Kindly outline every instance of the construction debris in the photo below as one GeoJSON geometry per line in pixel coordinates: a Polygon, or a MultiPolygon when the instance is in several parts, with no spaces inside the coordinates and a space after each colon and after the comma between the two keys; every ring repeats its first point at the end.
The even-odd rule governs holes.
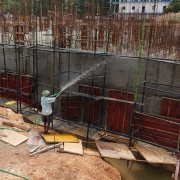
{"type": "Polygon", "coordinates": [[[43,145],[39,144],[41,145],[39,145],[34,148],[30,150],[29,151],[30,154],[38,150],[39,149],[40,150],[45,146],[43,145]]]}
{"type": "Polygon", "coordinates": [[[35,152],[31,153],[30,156],[34,156],[34,155],[42,153],[52,149],[59,148],[61,143],[57,143],[59,144],[50,145],[52,146],[47,147],[35,152]]]}

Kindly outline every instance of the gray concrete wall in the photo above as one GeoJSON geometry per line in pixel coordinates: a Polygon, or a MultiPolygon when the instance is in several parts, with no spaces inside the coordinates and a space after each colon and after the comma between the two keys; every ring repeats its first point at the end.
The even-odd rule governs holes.
{"type": "MultiPolygon", "coordinates": [[[[58,76],[58,73],[64,72],[69,70],[77,73],[71,75],[76,75],[81,72],[87,71],[90,67],[97,63],[103,62],[103,57],[98,55],[89,54],[81,52],[71,53],[55,53],[47,51],[38,50],[38,70],[39,84],[44,84],[39,86],[39,97],[41,97],[41,93],[43,89],[48,89],[52,92],[53,81],[56,93],[60,87],[61,87],[68,82],[68,78],[64,77],[58,76]]],[[[106,57],[107,64],[105,84],[106,90],[104,95],[108,96],[109,89],[117,89],[131,92],[135,92],[136,82],[136,76],[138,64],[138,59],[132,58],[121,58],[117,56],[112,57],[106,57]]],[[[146,64],[147,65],[147,75],[146,79],[150,82],[159,83],[175,86],[180,86],[179,75],[180,70],[180,66],[175,64],[156,61],[148,61],[148,66],[146,60],[141,60],[141,67],[140,71],[139,82],[142,82],[145,77],[146,64]]],[[[146,89],[145,92],[145,99],[144,101],[145,105],[144,110],[145,112],[159,114],[160,109],[161,97],[164,96],[178,98],[178,95],[174,95],[164,92],[160,92],[156,90],[146,89]]],[[[18,57],[14,50],[14,48],[6,47],[5,52],[6,66],[7,70],[14,71],[19,67],[16,60],[16,56],[18,57]]],[[[167,91],[171,91],[179,93],[179,88],[175,87],[163,86],[155,84],[145,84],[149,87],[161,89],[167,91]]],[[[27,59],[27,70],[26,74],[33,75],[33,57],[27,59]]],[[[91,85],[92,81],[85,79],[79,81],[74,85],[70,87],[70,90],[77,91],[77,84],[82,84],[91,85]]],[[[92,78],[92,72],[99,74],[103,74],[105,65],[99,66],[93,71],[89,73],[87,77],[92,78]]],[[[4,61],[3,50],[4,49],[0,48],[0,68],[4,70],[4,61]]],[[[32,54],[34,52],[30,49],[22,49],[19,54],[22,56],[32,54]]],[[[94,80],[93,85],[100,87],[104,86],[103,85],[103,78],[96,80],[94,80]]],[[[21,72],[24,73],[25,61],[21,59],[20,62],[21,72]]],[[[141,102],[143,89],[139,88],[138,102],[141,102]]]]}

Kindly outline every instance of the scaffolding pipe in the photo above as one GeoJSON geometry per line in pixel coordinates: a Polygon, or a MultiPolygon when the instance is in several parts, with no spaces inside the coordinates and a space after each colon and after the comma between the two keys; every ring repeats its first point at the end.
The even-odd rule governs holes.
{"type": "Polygon", "coordinates": [[[167,93],[175,95],[177,95],[179,98],[180,94],[178,93],[172,92],[164,90],[158,89],[159,88],[154,88],[146,86],[144,86],[140,85],[138,86],[143,88],[144,87],[148,89],[154,90],[167,93]]]}
{"type": "Polygon", "coordinates": [[[139,54],[138,65],[136,77],[136,87],[134,97],[134,103],[133,110],[131,118],[130,127],[130,134],[129,147],[131,146],[132,140],[132,136],[134,121],[134,111],[136,107],[136,105],[138,90],[139,79],[140,71],[141,64],[142,54],[143,48],[144,38],[145,24],[146,20],[146,16],[144,16],[142,28],[142,31],[140,45],[140,49],[139,54]]]}

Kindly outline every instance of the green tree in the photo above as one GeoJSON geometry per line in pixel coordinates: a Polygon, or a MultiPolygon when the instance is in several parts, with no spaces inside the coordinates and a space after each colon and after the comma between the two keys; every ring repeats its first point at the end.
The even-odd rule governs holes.
{"type": "Polygon", "coordinates": [[[174,13],[180,12],[180,0],[172,0],[174,1],[170,2],[168,6],[166,6],[168,7],[164,9],[163,13],[174,12],[176,12],[174,13]]]}
{"type": "Polygon", "coordinates": [[[74,3],[76,10],[78,14],[82,14],[84,10],[84,0],[74,0],[74,3]]]}

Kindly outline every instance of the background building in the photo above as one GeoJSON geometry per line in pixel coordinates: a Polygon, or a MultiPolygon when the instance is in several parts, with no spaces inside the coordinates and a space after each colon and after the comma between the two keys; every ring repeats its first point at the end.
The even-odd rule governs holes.
{"type": "MultiPolygon", "coordinates": [[[[154,6],[155,2],[152,0],[119,0],[114,0],[113,5],[114,3],[114,13],[123,13],[127,14],[136,13],[143,13],[150,14],[154,12],[154,6]]],[[[157,0],[156,2],[155,13],[157,14],[161,14],[163,13],[163,9],[165,9],[171,1],[172,0],[157,0]]]]}

